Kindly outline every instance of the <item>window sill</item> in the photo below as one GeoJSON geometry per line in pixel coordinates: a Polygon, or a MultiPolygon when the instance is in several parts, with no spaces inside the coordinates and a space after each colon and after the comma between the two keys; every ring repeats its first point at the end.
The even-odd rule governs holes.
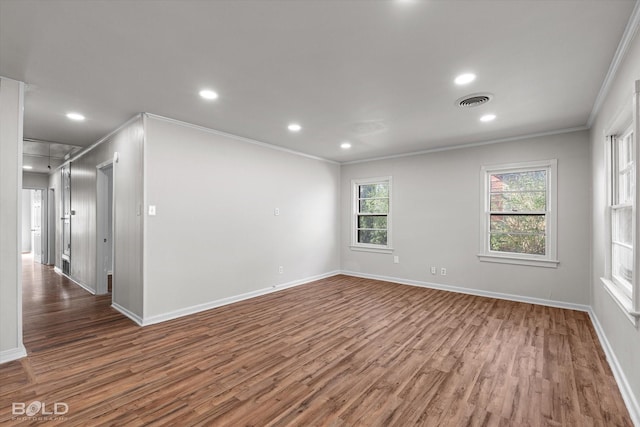
{"type": "Polygon", "coordinates": [[[640,316],[640,312],[634,312],[632,308],[632,303],[631,299],[626,296],[618,287],[615,283],[610,280],[605,278],[601,278],[601,282],[603,283],[605,289],[632,324],[637,327],[640,316]]]}
{"type": "Polygon", "coordinates": [[[557,268],[559,261],[557,260],[538,259],[532,258],[525,258],[501,255],[477,254],[479,260],[483,262],[488,262],[510,264],[530,266],[550,268],[557,268]]]}
{"type": "Polygon", "coordinates": [[[358,251],[368,252],[381,253],[390,254],[388,253],[393,253],[394,249],[392,248],[382,248],[370,247],[362,246],[350,245],[351,250],[358,251]]]}

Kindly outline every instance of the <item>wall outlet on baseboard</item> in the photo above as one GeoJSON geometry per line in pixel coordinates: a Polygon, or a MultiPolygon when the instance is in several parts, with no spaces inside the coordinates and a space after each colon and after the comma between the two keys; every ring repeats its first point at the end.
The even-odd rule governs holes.
{"type": "Polygon", "coordinates": [[[394,263],[397,264],[399,263],[399,256],[394,256],[394,263]]]}
{"type": "Polygon", "coordinates": [[[443,267],[441,269],[441,274],[442,276],[446,276],[447,274],[447,269],[443,267]]]}
{"type": "Polygon", "coordinates": [[[279,266],[278,268],[278,272],[279,274],[283,274],[283,266],[279,266]]]}
{"type": "Polygon", "coordinates": [[[436,275],[437,273],[437,268],[434,266],[432,266],[430,270],[430,271],[432,275],[436,275]]]}

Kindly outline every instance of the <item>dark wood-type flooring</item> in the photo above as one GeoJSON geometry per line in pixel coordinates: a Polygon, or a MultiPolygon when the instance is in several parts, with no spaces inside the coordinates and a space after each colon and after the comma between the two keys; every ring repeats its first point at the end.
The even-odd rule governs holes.
{"type": "Polygon", "coordinates": [[[118,425],[311,426],[495,426],[631,426],[631,421],[587,313],[341,276],[331,278],[156,325],[140,328],[110,307],[110,296],[93,296],[46,267],[26,261],[24,265],[24,340],[29,357],[0,365],[0,424],[14,425],[22,420],[12,420],[11,402],[66,402],[70,409],[63,419],[48,422],[74,426],[118,425]]]}

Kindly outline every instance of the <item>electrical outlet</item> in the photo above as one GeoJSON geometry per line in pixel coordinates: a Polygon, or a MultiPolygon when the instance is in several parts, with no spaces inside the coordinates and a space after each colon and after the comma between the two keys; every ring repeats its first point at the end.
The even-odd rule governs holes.
{"type": "Polygon", "coordinates": [[[394,256],[394,263],[397,264],[399,263],[399,256],[394,256]]]}
{"type": "Polygon", "coordinates": [[[278,270],[279,274],[283,274],[283,266],[279,266],[278,270]]]}
{"type": "Polygon", "coordinates": [[[279,208],[275,208],[274,211],[274,216],[279,216],[280,214],[280,210],[279,208]]]}
{"type": "Polygon", "coordinates": [[[441,274],[442,276],[446,276],[447,274],[447,269],[443,267],[442,269],[441,267],[441,274]]]}
{"type": "Polygon", "coordinates": [[[432,275],[436,275],[437,273],[437,268],[434,266],[432,266],[430,270],[432,275]]]}

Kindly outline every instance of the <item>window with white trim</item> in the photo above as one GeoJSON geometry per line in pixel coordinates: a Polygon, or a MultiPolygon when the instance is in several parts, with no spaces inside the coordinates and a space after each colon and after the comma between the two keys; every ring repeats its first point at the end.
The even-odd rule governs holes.
{"type": "Polygon", "coordinates": [[[634,214],[635,168],[634,156],[635,148],[633,130],[630,126],[621,137],[610,137],[611,151],[611,165],[610,169],[611,191],[610,219],[611,229],[611,279],[629,300],[632,298],[632,280],[634,273],[634,243],[633,232],[635,227],[634,214]]]}
{"type": "Polygon", "coordinates": [[[352,222],[352,248],[357,249],[377,251],[391,251],[391,177],[352,180],[353,215],[352,222]]]}
{"type": "Polygon", "coordinates": [[[605,243],[607,247],[605,254],[605,275],[601,279],[605,289],[629,320],[636,326],[640,323],[640,282],[638,275],[640,268],[640,257],[638,256],[637,245],[640,240],[640,229],[638,229],[638,219],[637,202],[640,197],[640,190],[638,183],[637,167],[640,157],[637,138],[640,133],[640,79],[634,83],[633,102],[622,109],[609,126],[607,130],[606,147],[606,171],[608,196],[607,201],[606,229],[605,243]]]}
{"type": "Polygon", "coordinates": [[[483,199],[481,217],[481,237],[479,258],[484,261],[552,267],[557,267],[556,252],[556,187],[557,161],[553,159],[544,161],[488,166],[482,167],[482,189],[483,199]]]}
{"type": "Polygon", "coordinates": [[[638,264],[636,247],[638,238],[636,201],[638,193],[636,172],[638,156],[634,122],[623,132],[607,137],[608,181],[609,196],[607,221],[609,225],[608,233],[608,252],[606,258],[605,276],[601,279],[607,291],[633,324],[637,325],[640,318],[640,286],[637,278],[638,264]]]}

